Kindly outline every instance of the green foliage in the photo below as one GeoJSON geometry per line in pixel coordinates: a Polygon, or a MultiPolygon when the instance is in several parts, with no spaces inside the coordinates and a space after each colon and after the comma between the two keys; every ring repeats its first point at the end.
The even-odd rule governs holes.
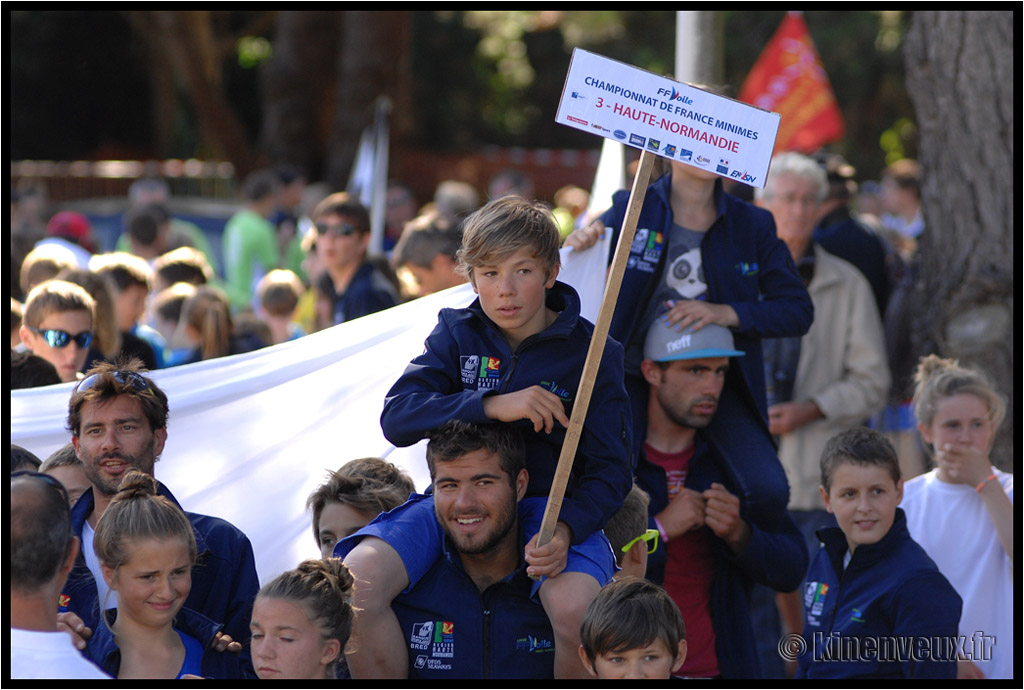
{"type": "Polygon", "coordinates": [[[272,49],[270,41],[267,38],[255,36],[244,36],[238,40],[237,47],[238,63],[242,68],[251,69],[257,66],[261,63],[269,59],[272,55],[272,49]]]}

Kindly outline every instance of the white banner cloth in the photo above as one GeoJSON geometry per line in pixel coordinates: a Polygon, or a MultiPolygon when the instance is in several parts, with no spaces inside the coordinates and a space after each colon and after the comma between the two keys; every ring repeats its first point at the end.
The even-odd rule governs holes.
{"type": "MultiPolygon", "coordinates": [[[[412,358],[422,352],[424,340],[436,324],[440,308],[466,306],[476,297],[468,284],[409,302],[290,342],[249,353],[151,372],[152,379],[168,394],[170,410],[167,444],[154,472],[188,511],[225,518],[246,533],[253,544],[261,583],[305,559],[319,556],[304,501],[323,480],[326,472],[359,457],[383,457],[407,470],[421,491],[429,484],[423,442],[410,448],[395,448],[382,435],[379,420],[385,394],[412,358]]],[[[71,440],[65,425],[72,383],[11,392],[11,441],[43,459],[71,440]]],[[[584,316],[593,322],[599,310],[607,265],[607,238],[602,245],[578,254],[563,248],[561,280],[574,286],[582,294],[584,316]]]]}

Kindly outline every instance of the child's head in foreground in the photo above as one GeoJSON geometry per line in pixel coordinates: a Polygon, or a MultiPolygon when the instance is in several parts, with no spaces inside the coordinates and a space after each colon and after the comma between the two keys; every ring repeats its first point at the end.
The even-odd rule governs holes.
{"type": "Polygon", "coordinates": [[[467,275],[480,298],[481,306],[487,316],[512,340],[520,340],[544,329],[548,324],[545,320],[546,290],[553,287],[560,266],[559,253],[560,237],[552,213],[541,204],[515,195],[493,200],[466,218],[463,229],[462,246],[458,253],[459,271],[467,275]]]}
{"type": "Polygon", "coordinates": [[[686,656],[685,626],[679,608],[663,588],[645,579],[627,576],[604,587],[588,607],[582,624],[580,654],[582,662],[592,675],[600,679],[667,679],[682,666],[686,656]]]}
{"type": "Polygon", "coordinates": [[[820,493],[828,512],[833,513],[846,538],[851,554],[859,546],[877,543],[888,533],[894,521],[897,507],[903,496],[903,482],[897,454],[890,441],[877,431],[860,427],[839,432],[827,442],[820,459],[821,475],[820,493]]]}
{"type": "Polygon", "coordinates": [[[262,587],[255,600],[250,624],[252,658],[258,677],[262,679],[294,680],[335,678],[337,664],[343,657],[351,631],[353,617],[352,600],[353,577],[341,559],[329,558],[322,560],[305,560],[295,569],[283,573],[262,587]]]}

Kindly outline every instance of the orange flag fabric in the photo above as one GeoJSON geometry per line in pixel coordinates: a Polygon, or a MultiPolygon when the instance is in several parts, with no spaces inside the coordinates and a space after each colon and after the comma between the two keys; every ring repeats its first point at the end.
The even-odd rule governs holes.
{"type": "Polygon", "coordinates": [[[826,73],[801,13],[789,12],[751,70],[739,94],[739,100],[780,114],[781,118],[774,151],[796,151],[809,154],[826,144],[842,138],[845,131],[845,124],[826,73]]]}

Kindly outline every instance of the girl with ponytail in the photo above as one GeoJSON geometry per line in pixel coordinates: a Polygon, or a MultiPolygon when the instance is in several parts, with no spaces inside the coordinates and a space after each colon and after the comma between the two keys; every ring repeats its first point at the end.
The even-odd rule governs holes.
{"type": "Polygon", "coordinates": [[[934,561],[964,601],[959,633],[969,641],[958,665],[958,678],[1012,678],[1015,653],[1013,567],[1014,551],[1013,476],[994,467],[989,459],[996,432],[1005,414],[1005,402],[986,376],[953,360],[930,355],[920,361],[915,377],[916,387],[913,402],[921,436],[936,468],[905,483],[902,505],[911,535],[934,561]]]}
{"type": "Polygon", "coordinates": [[[351,603],[353,582],[352,574],[340,559],[328,558],[321,560],[306,560],[293,570],[283,573],[262,588],[256,598],[251,621],[251,645],[253,664],[260,679],[331,679],[339,677],[339,662],[343,662],[345,646],[350,636],[353,615],[351,603]]]}
{"type": "Polygon", "coordinates": [[[186,515],[178,506],[158,494],[158,485],[150,475],[133,469],[125,475],[115,496],[95,527],[93,545],[111,595],[117,596],[117,607],[108,614],[89,640],[86,655],[114,677],[129,679],[167,679],[198,677],[231,679],[242,677],[242,665],[237,654],[216,652],[211,648],[221,625],[183,606],[191,588],[191,569],[195,565],[197,549],[195,535],[186,515]]]}

